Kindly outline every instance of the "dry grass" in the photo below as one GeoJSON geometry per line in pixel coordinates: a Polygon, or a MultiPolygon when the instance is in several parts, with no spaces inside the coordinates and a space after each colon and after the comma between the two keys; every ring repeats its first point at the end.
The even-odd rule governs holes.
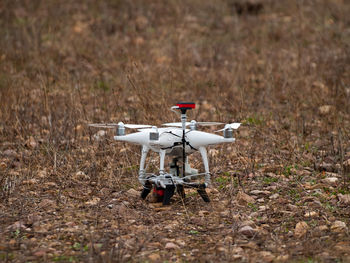
{"type": "MultiPolygon", "coordinates": [[[[0,198],[0,259],[17,262],[28,261],[187,261],[269,261],[268,252],[272,253],[274,260],[349,260],[349,253],[340,249],[349,245],[349,233],[336,234],[329,229],[321,234],[315,227],[341,220],[350,226],[348,206],[341,203],[337,195],[349,193],[348,169],[343,164],[350,159],[350,5],[346,0],[278,1],[218,1],[120,1],[15,1],[5,0],[0,3],[0,198]],[[191,117],[199,121],[242,121],[245,125],[237,135],[237,145],[221,146],[210,152],[215,188],[222,191],[212,191],[212,203],[205,206],[198,196],[191,194],[184,204],[175,196],[171,211],[163,211],[135,197],[129,197],[124,193],[130,188],[137,188],[137,165],[140,157],[138,147],[112,141],[110,135],[98,141],[94,139],[95,130],[88,129],[86,124],[92,122],[161,123],[176,120],[169,107],[180,100],[193,101],[199,105],[191,117]],[[269,188],[272,194],[278,193],[280,197],[276,200],[266,197],[264,203],[271,208],[261,213],[257,204],[241,206],[234,201],[240,187],[246,191],[269,188]],[[243,237],[237,231],[241,222],[253,220],[259,234],[250,238],[243,237]],[[311,226],[308,234],[299,240],[292,236],[296,223],[304,220],[311,226]],[[328,176],[325,170],[343,178],[335,185],[322,185],[321,180],[328,176]],[[307,210],[318,211],[318,218],[304,218],[307,210]],[[164,250],[164,245],[170,242],[176,243],[180,249],[164,250]],[[310,196],[317,199],[318,205],[305,200],[310,196]],[[286,204],[294,205],[296,210],[287,212],[286,204]],[[78,170],[86,175],[77,175],[78,170]]],[[[150,163],[150,169],[157,170],[157,161],[150,163]]],[[[193,158],[199,168],[200,163],[193,158]]]]}

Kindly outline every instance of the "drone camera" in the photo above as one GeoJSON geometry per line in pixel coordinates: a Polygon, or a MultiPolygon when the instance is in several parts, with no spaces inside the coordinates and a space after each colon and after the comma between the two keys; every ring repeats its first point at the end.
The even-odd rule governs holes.
{"type": "Polygon", "coordinates": [[[150,132],[149,140],[150,139],[152,141],[160,140],[159,139],[159,132],[150,132]]]}

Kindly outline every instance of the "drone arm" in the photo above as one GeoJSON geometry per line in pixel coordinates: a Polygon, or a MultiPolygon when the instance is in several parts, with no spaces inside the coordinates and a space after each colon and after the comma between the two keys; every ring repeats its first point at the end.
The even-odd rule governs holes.
{"type": "Polygon", "coordinates": [[[144,183],[143,180],[145,176],[145,163],[148,151],[149,151],[149,148],[147,146],[143,145],[142,148],[141,152],[141,156],[139,172],[139,180],[142,184],[144,183]]]}
{"type": "Polygon", "coordinates": [[[203,162],[205,171],[205,181],[206,185],[209,185],[210,183],[210,176],[209,165],[208,161],[207,152],[205,147],[201,146],[200,148],[199,146],[199,151],[202,157],[203,162]]]}

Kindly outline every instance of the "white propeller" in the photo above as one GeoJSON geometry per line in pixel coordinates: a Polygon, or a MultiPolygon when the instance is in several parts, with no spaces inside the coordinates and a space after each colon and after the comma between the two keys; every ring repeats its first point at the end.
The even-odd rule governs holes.
{"type": "MultiPolygon", "coordinates": [[[[200,122],[192,121],[190,122],[186,122],[186,126],[188,126],[192,124],[192,123],[196,125],[205,126],[221,125],[225,123],[215,122],[200,122]]],[[[168,123],[162,124],[164,126],[178,127],[182,127],[182,123],[180,122],[176,122],[172,123],[168,123]]]]}
{"type": "Polygon", "coordinates": [[[240,127],[241,123],[233,123],[229,124],[226,124],[224,128],[216,131],[214,132],[218,132],[223,131],[230,128],[233,129],[238,129],[240,127]]]}
{"type": "Polygon", "coordinates": [[[104,128],[115,128],[119,125],[115,123],[94,123],[92,124],[88,124],[89,127],[104,128]]]}
{"type": "Polygon", "coordinates": [[[122,125],[126,128],[137,129],[147,128],[151,128],[153,126],[149,125],[138,124],[134,124],[112,123],[98,123],[94,124],[89,124],[88,126],[92,127],[103,128],[115,128],[119,126],[117,125],[122,125]]]}

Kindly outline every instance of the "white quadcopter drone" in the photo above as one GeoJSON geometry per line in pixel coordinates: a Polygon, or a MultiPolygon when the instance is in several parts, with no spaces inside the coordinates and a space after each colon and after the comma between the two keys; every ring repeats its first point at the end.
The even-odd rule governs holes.
{"type": "Polygon", "coordinates": [[[179,110],[181,113],[181,122],[169,123],[162,124],[167,127],[158,128],[154,126],[148,125],[116,123],[96,124],[88,124],[92,127],[105,128],[116,128],[116,133],[115,140],[120,141],[124,141],[141,145],[142,147],[139,171],[139,181],[144,187],[141,193],[141,198],[145,199],[153,188],[158,198],[158,201],[162,201],[164,206],[170,204],[170,199],[174,194],[176,189],[179,194],[183,197],[185,196],[184,187],[196,188],[199,194],[205,202],[211,202],[205,190],[210,183],[211,174],[210,174],[206,147],[212,145],[234,142],[233,134],[233,130],[239,128],[242,123],[236,123],[226,124],[224,128],[215,132],[223,131],[223,136],[221,136],[197,130],[198,126],[221,125],[225,123],[213,122],[197,122],[193,120],[187,123],[186,111],[195,108],[195,104],[191,102],[181,102],[171,108],[172,111],[179,110]],[[146,173],[145,168],[146,157],[149,150],[159,153],[160,157],[160,161],[159,174],[150,173],[146,173]],[[188,162],[188,155],[199,150],[203,161],[204,167],[204,173],[198,173],[198,169],[192,169],[188,162]],[[169,172],[165,171],[164,166],[166,154],[173,158],[170,167],[169,172]],[[125,134],[125,128],[138,129],[137,133],[125,134]],[[204,183],[197,181],[204,176],[204,183]],[[179,159],[182,165],[180,170],[178,163],[179,159]],[[189,125],[189,129],[185,128],[189,125]]]}

